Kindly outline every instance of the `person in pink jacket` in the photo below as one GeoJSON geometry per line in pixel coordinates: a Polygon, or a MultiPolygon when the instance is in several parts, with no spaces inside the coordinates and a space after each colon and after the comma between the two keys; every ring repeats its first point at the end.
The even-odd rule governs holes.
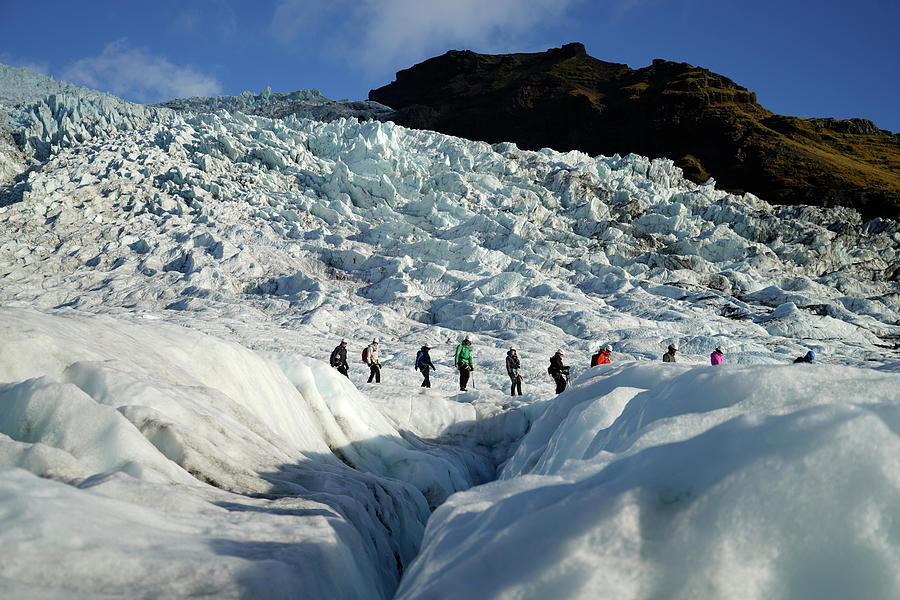
{"type": "Polygon", "coordinates": [[[715,348],[715,350],[710,354],[711,365],[715,366],[720,365],[724,363],[724,351],[720,346],[715,348]]]}

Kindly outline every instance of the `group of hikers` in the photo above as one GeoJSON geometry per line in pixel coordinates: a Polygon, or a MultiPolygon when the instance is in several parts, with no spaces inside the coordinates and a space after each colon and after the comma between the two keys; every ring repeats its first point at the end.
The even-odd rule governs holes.
{"type": "MultiPolygon", "coordinates": [[[[459,373],[459,391],[466,391],[474,368],[471,339],[467,335],[462,342],[457,345],[454,355],[454,363],[459,373]]],[[[379,340],[375,337],[362,353],[362,361],[371,369],[367,383],[381,383],[379,352],[379,340]]],[[[506,369],[511,382],[510,395],[522,395],[522,377],[520,373],[521,364],[515,348],[509,348],[506,358],[506,369]]],[[[561,393],[566,388],[570,367],[563,364],[564,351],[558,350],[551,358],[548,372],[556,382],[557,393],[561,393]]],[[[426,344],[421,347],[416,356],[413,369],[421,372],[423,379],[420,387],[431,388],[430,373],[436,369],[430,355],[431,347],[426,344]]],[[[330,354],[330,365],[343,375],[349,378],[349,366],[347,358],[347,340],[343,338],[330,354]]],[[[606,363],[608,363],[608,347],[600,352],[606,351],[606,363]]]]}
{"type": "MultiPolygon", "coordinates": [[[[714,366],[724,364],[724,350],[721,346],[717,346],[711,354],[710,357],[710,363],[714,366]]],[[[678,351],[678,347],[677,343],[673,343],[668,346],[667,351],[662,357],[662,362],[669,362],[673,363],[676,362],[676,355],[678,351]]]]}
{"type": "MultiPolygon", "coordinates": [[[[725,349],[721,346],[717,346],[710,355],[710,365],[715,366],[724,364],[725,349]]],[[[678,350],[678,343],[673,343],[668,346],[667,351],[662,357],[663,362],[676,362],[675,356],[678,350]]],[[[813,363],[815,358],[815,351],[809,350],[805,355],[797,358],[792,362],[797,363],[813,363]]]]}
{"type": "MultiPolygon", "coordinates": [[[[372,383],[373,379],[377,383],[381,383],[380,362],[378,355],[378,350],[379,342],[378,338],[374,338],[371,344],[365,347],[362,353],[362,360],[370,369],[368,383],[372,383]]],[[[349,367],[346,348],[348,343],[346,339],[342,339],[339,344],[335,347],[330,356],[330,365],[343,375],[349,378],[349,367]]]]}
{"type": "MultiPolygon", "coordinates": [[[[454,363],[459,373],[459,385],[460,391],[466,392],[474,366],[471,338],[467,336],[457,345],[454,355],[454,363]]],[[[566,389],[569,378],[570,367],[563,363],[564,352],[559,348],[550,359],[550,364],[547,370],[556,385],[556,393],[560,394],[566,389]]],[[[511,382],[510,396],[522,395],[522,377],[520,373],[521,363],[515,348],[511,347],[506,354],[506,370],[511,382]]],[[[362,353],[362,361],[371,369],[367,383],[381,383],[379,353],[379,340],[375,337],[362,353]]],[[[426,344],[421,347],[415,358],[414,369],[421,372],[423,379],[420,387],[431,388],[430,372],[436,370],[429,353],[431,348],[426,344]]],[[[347,339],[342,339],[332,352],[330,358],[330,365],[343,375],[349,378],[349,366],[347,360],[347,339]]],[[[606,344],[591,357],[591,367],[611,363],[612,345],[606,344]]],[[[722,346],[717,346],[710,356],[710,363],[714,366],[724,364],[725,351],[722,346]]],[[[678,350],[678,343],[671,343],[662,357],[663,362],[675,363],[678,350]]],[[[810,350],[806,355],[796,358],[793,363],[813,363],[815,356],[814,351],[810,350]]]]}

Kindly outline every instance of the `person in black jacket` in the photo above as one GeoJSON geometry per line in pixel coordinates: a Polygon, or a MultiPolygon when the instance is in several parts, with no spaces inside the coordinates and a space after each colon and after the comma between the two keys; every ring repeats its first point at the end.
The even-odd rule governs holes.
{"type": "Polygon", "coordinates": [[[676,354],[678,350],[678,347],[676,343],[673,343],[668,346],[667,352],[663,355],[662,360],[664,362],[669,362],[673,363],[677,362],[676,359],[676,354]]]}
{"type": "Polygon", "coordinates": [[[517,395],[522,395],[521,387],[522,379],[521,375],[519,373],[520,365],[520,361],[515,348],[510,348],[507,354],[506,361],[506,368],[511,381],[511,396],[517,395]]]}
{"type": "Polygon", "coordinates": [[[417,370],[421,371],[424,378],[421,387],[431,388],[429,374],[430,376],[429,366],[431,370],[436,370],[430,358],[430,347],[426,344],[421,347],[417,354],[414,367],[417,370]]]}
{"type": "Polygon", "coordinates": [[[338,372],[349,378],[348,372],[347,353],[346,349],[347,345],[346,339],[342,339],[339,345],[335,347],[330,356],[330,365],[338,370],[338,372]]]}
{"type": "Polygon", "coordinates": [[[564,353],[560,348],[550,360],[550,365],[548,368],[548,372],[554,379],[556,383],[556,393],[559,394],[566,389],[570,367],[563,364],[563,359],[564,353]]]}

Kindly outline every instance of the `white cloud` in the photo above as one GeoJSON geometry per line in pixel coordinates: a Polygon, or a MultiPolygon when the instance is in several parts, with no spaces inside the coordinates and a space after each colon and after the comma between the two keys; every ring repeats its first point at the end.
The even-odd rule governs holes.
{"type": "Polygon", "coordinates": [[[98,56],[79,59],[64,70],[60,78],[69,82],[112,93],[126,99],[141,102],[154,102],[178,97],[201,96],[212,96],[221,93],[221,85],[216,78],[204,74],[190,67],[178,66],[161,57],[152,55],[142,49],[129,47],[125,38],[107,45],[98,56]]]}
{"type": "Polygon", "coordinates": [[[272,26],[273,33],[283,41],[302,41],[314,38],[343,55],[346,60],[369,71],[379,71],[396,64],[410,64],[448,47],[479,48],[486,51],[506,49],[513,42],[551,20],[561,19],[570,7],[581,0],[282,0],[276,8],[272,26]]]}
{"type": "Polygon", "coordinates": [[[23,67],[33,72],[45,75],[49,75],[50,71],[49,63],[42,61],[37,61],[17,56],[7,52],[0,52],[0,63],[16,67],[23,67]]]}
{"type": "Polygon", "coordinates": [[[171,31],[181,34],[204,35],[215,34],[222,38],[231,38],[238,32],[238,21],[234,10],[226,0],[208,0],[201,5],[194,4],[186,6],[176,15],[172,19],[170,26],[171,31]]]}

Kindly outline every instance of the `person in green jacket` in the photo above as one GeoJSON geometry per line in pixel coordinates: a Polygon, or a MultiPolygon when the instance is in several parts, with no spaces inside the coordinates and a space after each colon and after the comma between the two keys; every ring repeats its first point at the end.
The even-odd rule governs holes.
{"type": "Polygon", "coordinates": [[[465,391],[473,366],[473,361],[471,349],[471,340],[467,335],[464,340],[457,346],[455,354],[455,363],[460,373],[460,390],[465,391]]]}

